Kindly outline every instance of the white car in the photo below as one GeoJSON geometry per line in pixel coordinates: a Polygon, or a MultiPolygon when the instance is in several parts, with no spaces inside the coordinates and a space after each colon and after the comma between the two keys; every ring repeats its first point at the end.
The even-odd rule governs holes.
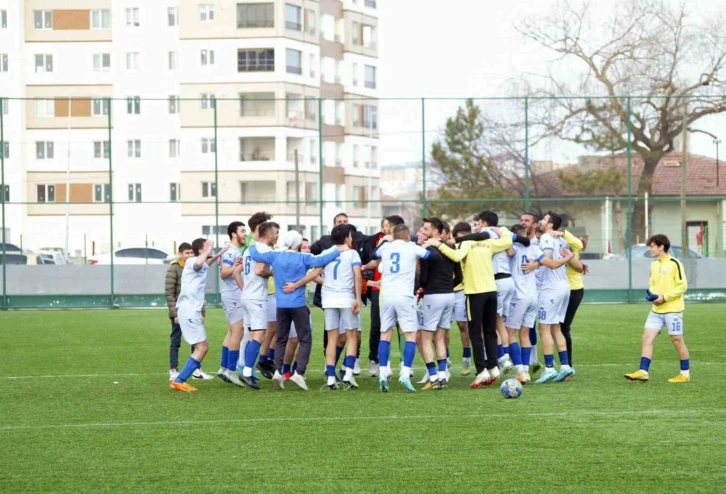
{"type": "MultiPolygon", "coordinates": [[[[171,255],[161,250],[149,247],[134,247],[119,249],[115,251],[113,260],[114,264],[134,265],[143,264],[163,264],[171,255]]],[[[100,255],[91,257],[88,262],[93,265],[111,265],[111,253],[107,253],[100,255]]]]}

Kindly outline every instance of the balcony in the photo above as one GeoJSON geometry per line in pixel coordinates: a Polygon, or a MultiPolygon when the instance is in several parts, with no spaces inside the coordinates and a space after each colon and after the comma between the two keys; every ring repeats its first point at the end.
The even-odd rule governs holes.
{"type": "Polygon", "coordinates": [[[241,162],[266,161],[275,161],[275,138],[255,137],[253,138],[239,138],[239,159],[241,162]]]}
{"type": "Polygon", "coordinates": [[[300,75],[302,74],[302,66],[288,65],[286,67],[287,74],[288,73],[300,75]]]}
{"type": "Polygon", "coordinates": [[[275,93],[239,93],[239,100],[238,113],[241,118],[275,117],[276,106],[275,93]]]}
{"type": "Polygon", "coordinates": [[[298,31],[302,31],[302,24],[299,22],[293,21],[289,21],[289,20],[285,22],[286,29],[298,31]]]}

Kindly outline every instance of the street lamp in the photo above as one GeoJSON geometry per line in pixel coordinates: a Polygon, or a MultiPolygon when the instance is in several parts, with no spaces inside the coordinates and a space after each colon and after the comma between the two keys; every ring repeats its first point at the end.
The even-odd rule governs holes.
{"type": "Polygon", "coordinates": [[[716,147],[716,186],[718,187],[720,184],[719,150],[719,146],[722,141],[718,137],[712,133],[704,130],[688,128],[688,131],[694,133],[702,133],[709,136],[713,139],[713,143],[716,147]]]}

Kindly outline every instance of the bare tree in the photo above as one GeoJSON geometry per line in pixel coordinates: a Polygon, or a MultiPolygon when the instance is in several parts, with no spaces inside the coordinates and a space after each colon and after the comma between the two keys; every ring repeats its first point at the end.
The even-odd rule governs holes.
{"type": "Polygon", "coordinates": [[[632,178],[638,182],[632,232],[643,232],[645,217],[643,195],[652,191],[654,173],[662,157],[674,149],[674,140],[683,131],[683,118],[688,125],[707,115],[726,111],[726,100],[723,96],[726,82],[726,34],[719,19],[696,18],[686,7],[686,2],[676,5],[667,0],[623,0],[614,5],[608,2],[589,3],[562,1],[548,18],[526,18],[515,28],[527,38],[558,55],[552,66],[543,89],[532,90],[529,94],[554,98],[541,106],[536,116],[545,134],[581,144],[593,150],[622,151],[628,147],[628,123],[632,134],[630,145],[644,165],[641,176],[632,178]],[[573,66],[581,69],[580,74],[573,74],[573,66]],[[563,71],[562,62],[569,64],[563,71]]]}

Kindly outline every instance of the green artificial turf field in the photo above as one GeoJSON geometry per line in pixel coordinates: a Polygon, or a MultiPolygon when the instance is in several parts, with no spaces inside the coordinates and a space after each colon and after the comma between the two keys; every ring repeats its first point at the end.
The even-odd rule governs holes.
{"type": "MultiPolygon", "coordinates": [[[[284,392],[274,391],[264,378],[261,392],[236,388],[219,380],[195,383],[198,393],[174,393],[168,387],[168,321],[164,310],[0,312],[0,332],[3,350],[0,359],[0,492],[98,492],[102,491],[175,492],[480,492],[484,490],[540,492],[718,492],[726,485],[726,404],[723,305],[689,305],[685,321],[685,334],[691,353],[693,383],[671,385],[665,381],[678,373],[678,358],[665,334],[657,340],[650,384],[627,382],[622,374],[637,369],[641,331],[648,308],[643,305],[583,305],[573,327],[576,377],[565,384],[527,385],[519,400],[503,400],[497,387],[469,390],[473,376],[459,377],[461,349],[457,330],[452,335],[452,385],[446,390],[407,394],[393,378],[390,394],[378,393],[376,380],[368,377],[365,357],[359,391],[318,391],[323,383],[321,311],[314,311],[316,328],[306,394],[290,383],[284,392]]],[[[203,368],[216,372],[225,327],[222,310],[210,310],[207,321],[211,349],[203,368]]],[[[394,376],[398,374],[398,344],[392,346],[394,376]]],[[[422,375],[422,361],[417,357],[416,381],[422,375]]],[[[184,344],[179,355],[182,364],[189,353],[184,344]]]]}

